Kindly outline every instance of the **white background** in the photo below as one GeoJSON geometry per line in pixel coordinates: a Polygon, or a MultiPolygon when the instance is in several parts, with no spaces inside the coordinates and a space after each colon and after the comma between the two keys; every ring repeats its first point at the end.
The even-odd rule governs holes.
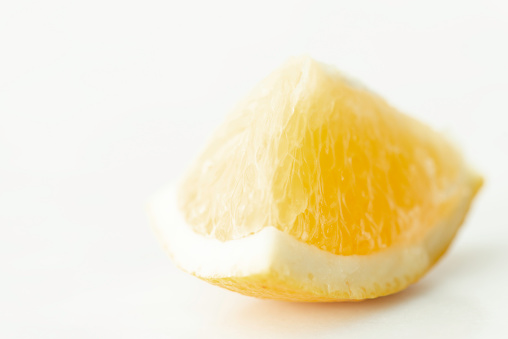
{"type": "Polygon", "coordinates": [[[505,1],[198,1],[0,1],[0,338],[273,338],[355,338],[370,337],[499,338],[508,335],[507,211],[508,133],[508,8],[505,1]],[[255,84],[288,57],[305,53],[335,66],[361,80],[402,110],[453,136],[487,181],[463,229],[447,256],[420,282],[398,295],[356,304],[302,304],[257,300],[216,288],[178,271],[160,247],[150,229],[143,204],[165,183],[176,181],[233,104],[255,84]]]}

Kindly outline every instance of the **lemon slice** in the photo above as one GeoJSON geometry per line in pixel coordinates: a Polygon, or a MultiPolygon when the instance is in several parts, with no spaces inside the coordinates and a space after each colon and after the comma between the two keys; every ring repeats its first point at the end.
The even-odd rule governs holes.
{"type": "Polygon", "coordinates": [[[448,140],[425,125],[397,111],[378,96],[333,68],[305,57],[291,59],[262,82],[233,111],[189,171],[178,192],[178,202],[174,190],[165,189],[150,203],[153,224],[160,239],[180,268],[213,284],[256,297],[301,301],[339,301],[372,298],[398,292],[419,279],[445,252],[463,221],[473,198],[482,184],[482,178],[467,165],[458,151],[448,140]]]}

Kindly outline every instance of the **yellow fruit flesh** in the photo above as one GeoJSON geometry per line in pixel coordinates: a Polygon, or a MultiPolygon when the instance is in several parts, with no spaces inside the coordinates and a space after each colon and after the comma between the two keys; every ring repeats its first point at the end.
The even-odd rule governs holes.
{"type": "Polygon", "coordinates": [[[398,112],[377,96],[346,79],[335,70],[307,58],[292,60],[265,80],[235,110],[190,171],[180,190],[180,206],[188,224],[198,233],[225,241],[245,237],[267,226],[273,226],[308,244],[338,255],[370,254],[395,245],[415,242],[436,225],[454,214],[458,205],[481,186],[481,179],[469,180],[470,173],[458,153],[449,142],[426,126],[398,112]]]}

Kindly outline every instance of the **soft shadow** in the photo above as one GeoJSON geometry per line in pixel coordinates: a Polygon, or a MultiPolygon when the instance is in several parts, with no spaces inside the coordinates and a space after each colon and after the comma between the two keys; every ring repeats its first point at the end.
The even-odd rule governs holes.
{"type": "Polygon", "coordinates": [[[399,308],[406,307],[413,310],[420,307],[427,309],[436,306],[435,299],[444,297],[437,291],[440,283],[459,283],[464,276],[477,274],[478,271],[485,269],[485,262],[494,263],[499,255],[499,249],[478,246],[465,248],[455,251],[449,258],[445,257],[430,274],[417,283],[402,291],[393,295],[360,302],[338,303],[301,303],[257,300],[253,299],[249,302],[237,305],[234,314],[230,314],[229,323],[233,327],[251,331],[255,333],[265,332],[275,336],[292,334],[297,336],[312,335],[318,335],[333,330],[352,326],[367,322],[372,316],[382,314],[388,317],[395,311],[399,308]],[[457,280],[452,282],[448,279],[457,280]]]}
{"type": "Polygon", "coordinates": [[[260,327],[272,334],[316,334],[320,332],[326,332],[331,329],[345,327],[366,319],[373,314],[400,306],[410,300],[424,296],[432,286],[427,283],[418,283],[401,292],[385,297],[359,302],[331,303],[309,303],[253,300],[252,302],[237,310],[234,315],[231,323],[244,329],[259,333],[260,327]]]}
{"type": "Polygon", "coordinates": [[[494,244],[487,244],[483,243],[474,245],[452,248],[437,264],[431,271],[428,276],[434,280],[458,280],[465,279],[469,276],[475,275],[490,270],[494,267],[504,266],[504,262],[506,259],[506,250],[494,244]]]}

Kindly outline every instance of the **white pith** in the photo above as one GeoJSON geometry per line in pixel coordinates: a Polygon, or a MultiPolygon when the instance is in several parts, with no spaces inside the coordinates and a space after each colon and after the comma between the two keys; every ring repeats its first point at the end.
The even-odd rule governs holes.
{"type": "Polygon", "coordinates": [[[393,293],[413,282],[424,273],[448,246],[460,225],[469,205],[470,196],[464,196],[463,202],[449,219],[431,229],[424,238],[414,244],[390,248],[368,255],[352,255],[346,256],[333,254],[304,243],[293,237],[280,231],[274,227],[265,227],[260,231],[244,238],[223,242],[195,233],[186,223],[176,207],[175,189],[166,189],[157,195],[150,204],[150,212],[153,219],[154,228],[161,241],[178,266],[190,273],[203,278],[220,278],[243,277],[275,273],[284,280],[295,281],[307,291],[323,291],[332,294],[346,291],[350,299],[360,299],[368,297],[375,292],[392,285],[389,293],[393,293]]]}

